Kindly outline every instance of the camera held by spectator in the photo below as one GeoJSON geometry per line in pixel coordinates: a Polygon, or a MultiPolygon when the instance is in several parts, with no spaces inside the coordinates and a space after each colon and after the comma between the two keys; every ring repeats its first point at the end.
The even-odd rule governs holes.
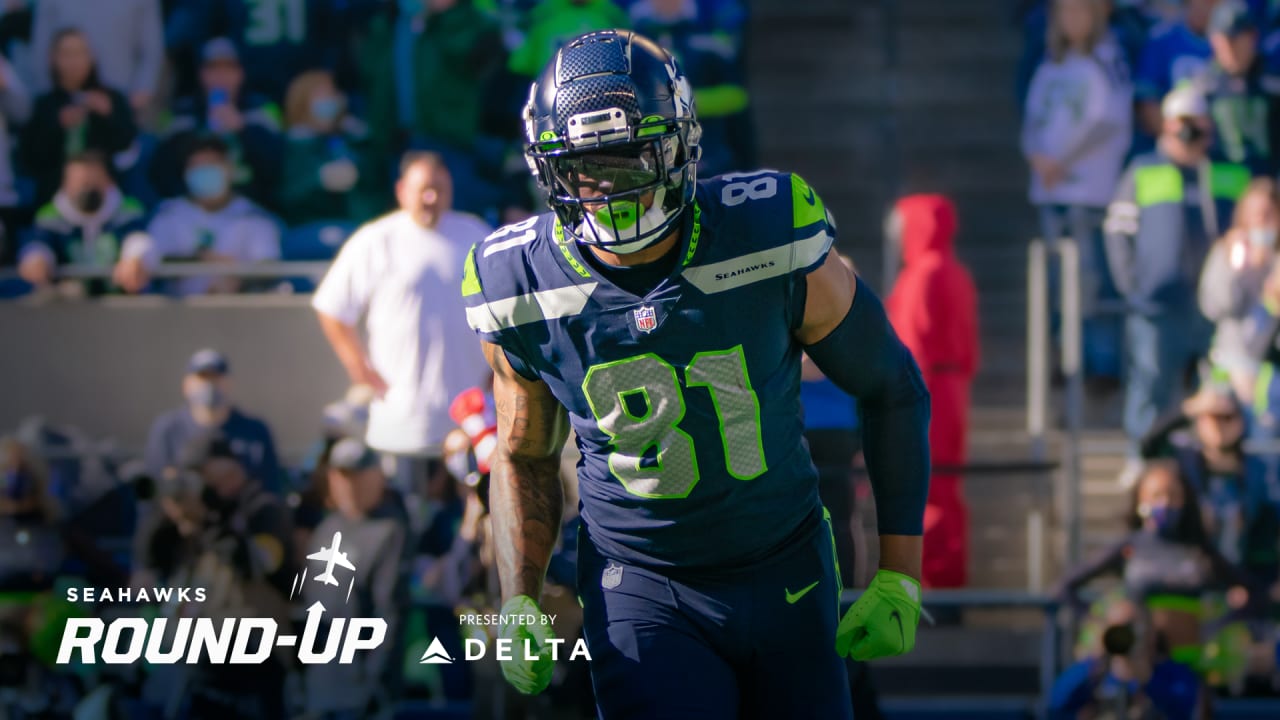
{"type": "MultiPolygon", "coordinates": [[[[289,514],[283,503],[251,478],[227,437],[215,429],[193,438],[184,449],[182,467],[199,479],[187,477],[159,496],[160,509],[140,528],[134,583],[144,586],[158,580],[177,586],[206,588],[206,601],[189,609],[216,622],[230,618],[269,617],[287,627],[291,617],[288,599],[295,568],[289,514]]],[[[283,717],[284,658],[274,656],[259,666],[229,668],[192,666],[188,686],[173,689],[191,698],[191,717],[219,717],[270,718],[283,717]]]]}
{"type": "MultiPolygon", "coordinates": [[[[193,437],[184,448],[180,471],[151,486],[160,510],[140,531],[139,566],[164,578],[183,571],[198,574],[205,555],[211,554],[231,568],[242,579],[265,581],[287,592],[292,555],[286,551],[292,540],[288,524],[288,513],[282,502],[250,477],[242,460],[236,453],[226,435],[215,429],[193,437]]],[[[147,490],[145,479],[140,489],[147,490]]]]}
{"type": "Polygon", "coordinates": [[[1200,702],[1200,683],[1192,670],[1163,656],[1157,645],[1157,638],[1145,614],[1131,600],[1121,600],[1108,607],[1105,628],[1095,653],[1070,667],[1056,680],[1049,699],[1049,717],[1058,720],[1082,718],[1166,718],[1170,720],[1189,720],[1194,717],[1200,702]]]}

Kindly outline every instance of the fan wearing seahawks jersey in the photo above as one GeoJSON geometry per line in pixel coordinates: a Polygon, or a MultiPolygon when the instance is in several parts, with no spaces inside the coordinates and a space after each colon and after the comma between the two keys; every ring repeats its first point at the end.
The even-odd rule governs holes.
{"type": "Polygon", "coordinates": [[[851,704],[842,655],[864,660],[911,650],[920,611],[920,537],[928,479],[928,395],[909,353],[892,331],[879,300],[833,253],[834,225],[819,196],[796,174],[765,171],[696,180],[700,132],[689,84],[672,58],[650,40],[629,32],[605,30],[565,43],[532,87],[524,115],[528,160],[554,211],[501,229],[472,249],[462,283],[469,324],[480,334],[492,368],[499,434],[490,499],[506,623],[500,633],[517,648],[501,666],[508,681],[523,693],[539,693],[551,679],[553,628],[513,620],[540,616],[539,596],[560,525],[559,457],[570,425],[581,453],[578,585],[598,712],[602,718],[849,718],[851,704]],[[842,619],[830,518],[818,500],[818,477],[802,436],[799,365],[804,351],[836,385],[858,398],[881,535],[880,568],[869,588],[842,619]]]}

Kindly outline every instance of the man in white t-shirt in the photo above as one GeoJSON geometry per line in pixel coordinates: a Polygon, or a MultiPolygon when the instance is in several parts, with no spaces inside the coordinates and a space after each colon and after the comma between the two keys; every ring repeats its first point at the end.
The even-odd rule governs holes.
{"type": "Polygon", "coordinates": [[[491,228],[474,216],[451,211],[452,181],[444,162],[435,153],[412,153],[402,163],[396,194],[400,210],[366,224],[347,241],[312,299],[322,328],[353,383],[371,386],[377,394],[371,406],[366,441],[372,448],[397,457],[396,483],[402,491],[431,495],[427,482],[444,483],[441,446],[447,433],[455,426],[447,411],[454,396],[483,382],[487,371],[478,342],[467,324],[460,292],[465,257],[471,246],[491,232],[491,228]],[[363,315],[368,338],[367,347],[356,329],[363,315]]]}

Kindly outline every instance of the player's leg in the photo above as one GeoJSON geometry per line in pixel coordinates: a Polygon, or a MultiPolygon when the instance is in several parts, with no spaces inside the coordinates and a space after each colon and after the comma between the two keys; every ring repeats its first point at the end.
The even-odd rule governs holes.
{"type": "Polygon", "coordinates": [[[848,720],[852,718],[852,703],[845,661],[835,653],[835,639],[839,616],[839,594],[842,590],[836,560],[829,514],[815,535],[761,570],[755,583],[754,606],[747,621],[758,643],[750,671],[740,679],[744,691],[741,700],[744,718],[788,718],[796,720],[848,720]]]}
{"type": "Polygon", "coordinates": [[[707,644],[700,633],[677,606],[669,581],[659,575],[601,557],[580,533],[579,540],[579,593],[584,605],[584,632],[591,658],[590,670],[599,716],[603,720],[736,720],[738,716],[738,686],[733,670],[726,661],[707,644]]]}

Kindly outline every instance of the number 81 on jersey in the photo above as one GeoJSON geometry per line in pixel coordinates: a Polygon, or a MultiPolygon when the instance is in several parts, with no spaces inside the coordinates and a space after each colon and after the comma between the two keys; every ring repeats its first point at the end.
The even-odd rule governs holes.
{"type": "Polygon", "coordinates": [[[700,477],[693,439],[678,427],[686,412],[684,389],[705,386],[709,392],[717,414],[726,467],[730,476],[743,481],[758,477],[767,470],[762,441],[759,403],[749,378],[741,345],[726,351],[697,353],[685,370],[685,387],[681,387],[676,368],[652,352],[590,367],[581,387],[599,427],[610,439],[613,449],[608,458],[608,466],[629,493],[646,498],[682,498],[688,496],[700,477]],[[656,450],[656,462],[643,462],[656,450]]]}

